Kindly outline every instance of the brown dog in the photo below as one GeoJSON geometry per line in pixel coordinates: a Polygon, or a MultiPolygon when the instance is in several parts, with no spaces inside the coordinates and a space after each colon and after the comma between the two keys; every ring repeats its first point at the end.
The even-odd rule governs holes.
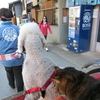
{"type": "Polygon", "coordinates": [[[68,100],[100,100],[100,81],[95,79],[92,77],[81,71],[79,71],[72,67],[68,67],[63,69],[61,69],[57,67],[55,68],[56,72],[56,76],[52,79],[54,80],[53,83],[54,81],[55,92],[61,95],[61,94],[65,94],[67,96],[68,100]]]}

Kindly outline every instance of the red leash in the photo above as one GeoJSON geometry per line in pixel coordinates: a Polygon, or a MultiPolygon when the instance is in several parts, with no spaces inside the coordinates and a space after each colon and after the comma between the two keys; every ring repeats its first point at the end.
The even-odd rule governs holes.
{"type": "Polygon", "coordinates": [[[31,93],[34,92],[40,92],[42,88],[43,89],[45,90],[50,84],[51,84],[53,80],[51,78],[55,77],[56,73],[55,70],[52,75],[46,82],[42,87],[35,87],[25,91],[25,93],[22,93],[24,94],[20,96],[10,100],[24,100],[26,95],[31,93]]]}

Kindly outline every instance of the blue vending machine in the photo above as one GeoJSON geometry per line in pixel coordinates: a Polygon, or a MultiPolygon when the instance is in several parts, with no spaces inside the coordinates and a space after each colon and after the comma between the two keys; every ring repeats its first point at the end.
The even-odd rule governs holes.
{"type": "Polygon", "coordinates": [[[68,27],[69,25],[68,32],[68,43],[67,47],[68,49],[77,53],[81,53],[84,52],[89,51],[90,45],[91,30],[92,26],[92,20],[93,10],[93,6],[91,5],[79,5],[81,6],[77,6],[69,7],[69,23],[68,27]]]}

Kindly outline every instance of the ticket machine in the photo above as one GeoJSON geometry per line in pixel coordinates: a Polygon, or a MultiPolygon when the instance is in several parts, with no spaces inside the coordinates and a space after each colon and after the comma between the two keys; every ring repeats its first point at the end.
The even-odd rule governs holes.
{"type": "Polygon", "coordinates": [[[69,18],[68,33],[68,43],[67,47],[68,49],[77,53],[81,53],[84,52],[89,51],[90,45],[91,32],[92,24],[93,7],[92,5],[79,5],[81,6],[77,6],[69,7],[69,18]]]}

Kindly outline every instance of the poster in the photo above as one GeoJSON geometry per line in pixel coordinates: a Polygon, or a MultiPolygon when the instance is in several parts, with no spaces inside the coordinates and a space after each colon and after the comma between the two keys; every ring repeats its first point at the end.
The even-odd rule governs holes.
{"type": "Polygon", "coordinates": [[[63,17],[63,23],[67,23],[67,17],[63,17]]]}
{"type": "Polygon", "coordinates": [[[69,17],[80,17],[80,6],[76,6],[78,7],[73,7],[69,8],[69,17]]]}

